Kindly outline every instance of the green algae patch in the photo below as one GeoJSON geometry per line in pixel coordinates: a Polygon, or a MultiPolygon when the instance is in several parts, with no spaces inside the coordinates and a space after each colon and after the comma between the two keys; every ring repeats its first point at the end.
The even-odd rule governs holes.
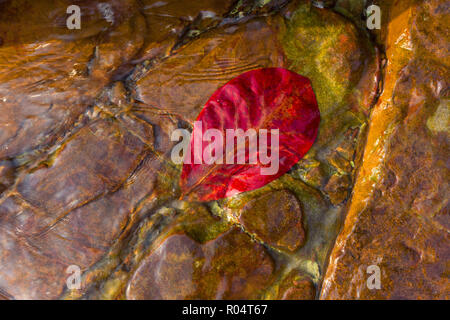
{"type": "Polygon", "coordinates": [[[204,243],[214,239],[229,229],[232,225],[225,219],[212,215],[206,206],[192,203],[184,209],[182,213],[178,218],[174,230],[182,231],[198,243],[204,243]]]}
{"type": "Polygon", "coordinates": [[[349,127],[363,125],[367,120],[366,115],[372,104],[377,85],[376,77],[377,67],[377,62],[374,48],[370,44],[369,39],[348,20],[341,16],[328,10],[319,9],[302,3],[290,18],[285,19],[285,26],[281,28],[279,37],[289,64],[290,69],[310,79],[317,98],[321,115],[321,122],[318,139],[311,151],[320,148],[349,127]]]}
{"type": "Polygon", "coordinates": [[[349,71],[347,66],[344,63],[349,61],[339,61],[339,59],[344,60],[336,52],[341,46],[341,42],[354,35],[354,32],[348,23],[343,23],[333,15],[323,12],[308,5],[301,5],[287,23],[286,33],[282,36],[282,44],[292,69],[301,74],[310,78],[313,84],[314,89],[321,107],[321,114],[325,117],[335,110],[343,101],[351,82],[343,76],[349,71]]]}
{"type": "Polygon", "coordinates": [[[449,126],[450,112],[449,107],[450,103],[450,99],[443,99],[441,103],[439,105],[434,115],[427,120],[427,126],[433,133],[444,132],[449,132],[449,126]]]}

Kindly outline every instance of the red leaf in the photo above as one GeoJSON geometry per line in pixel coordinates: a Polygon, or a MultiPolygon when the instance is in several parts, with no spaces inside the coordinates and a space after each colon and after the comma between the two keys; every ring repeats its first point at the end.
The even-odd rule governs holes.
{"type": "Polygon", "coordinates": [[[282,68],[264,68],[247,72],[233,79],[214,93],[197,118],[202,125],[201,131],[196,121],[191,138],[190,147],[185,158],[180,183],[183,197],[203,201],[216,200],[259,188],[276,179],[285,173],[305,155],[316,139],[320,120],[320,115],[316,99],[309,79],[282,68]],[[211,142],[202,140],[202,134],[209,129],[217,129],[223,134],[223,164],[206,164],[203,157],[205,150],[211,142]],[[227,154],[226,129],[241,129],[245,132],[250,129],[257,130],[257,151],[249,154],[250,147],[256,145],[247,140],[245,145],[230,148],[227,154]],[[273,158],[269,164],[264,156],[264,131],[260,129],[267,129],[269,133],[267,138],[269,153],[273,158]],[[279,129],[279,148],[272,148],[272,137],[275,145],[276,135],[274,129],[279,129]],[[239,154],[245,152],[245,164],[237,164],[239,154]],[[275,154],[279,151],[279,169],[276,171],[275,154]],[[198,160],[201,164],[194,164],[196,151],[198,160]],[[256,155],[257,162],[249,165],[256,155]],[[200,137],[196,146],[194,136],[200,137]],[[226,161],[227,156],[234,161],[226,161]],[[266,173],[272,169],[271,175],[266,173]],[[266,160],[263,165],[261,159],[266,160]]]}

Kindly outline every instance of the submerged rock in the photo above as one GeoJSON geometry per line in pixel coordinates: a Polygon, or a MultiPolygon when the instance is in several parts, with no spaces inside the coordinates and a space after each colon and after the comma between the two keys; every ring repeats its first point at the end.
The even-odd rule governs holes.
{"type": "Polygon", "coordinates": [[[391,1],[371,1],[383,7],[382,29],[369,35],[362,20],[365,1],[285,1],[233,1],[205,0],[188,3],[177,1],[103,1],[101,6],[91,1],[78,1],[83,14],[81,30],[66,29],[68,1],[0,1],[0,145],[0,299],[229,299],[448,298],[448,181],[448,62],[447,29],[443,17],[449,8],[443,0],[408,1],[393,5],[391,1]],[[310,78],[319,104],[321,119],[318,139],[306,156],[283,176],[263,188],[218,201],[198,203],[180,200],[179,179],[181,168],[170,160],[172,132],[178,128],[189,129],[209,97],[221,86],[246,71],[263,67],[284,67],[310,78]],[[77,265],[82,273],[82,286],[78,291],[67,288],[67,267],[77,265]],[[376,265],[381,269],[381,290],[367,288],[367,266],[376,265]],[[383,71],[379,47],[387,49],[383,71]]]}
{"type": "Polygon", "coordinates": [[[86,111],[120,65],[132,58],[142,45],[145,24],[134,1],[105,1],[114,14],[115,20],[111,23],[105,20],[98,6],[94,3],[86,1],[80,4],[83,15],[83,24],[80,30],[69,30],[66,26],[66,10],[70,3],[66,1],[7,1],[1,4],[0,17],[0,34],[3,44],[0,48],[0,107],[2,111],[0,118],[0,158],[13,157],[32,151],[43,152],[45,148],[59,140],[76,124],[81,114],[86,111]]]}
{"type": "Polygon", "coordinates": [[[280,285],[277,299],[282,300],[311,300],[315,299],[316,290],[313,281],[305,274],[298,270],[292,270],[284,279],[280,285]]]}
{"type": "Polygon", "coordinates": [[[305,236],[305,232],[302,225],[302,213],[300,205],[295,196],[288,192],[284,191],[276,191],[251,200],[244,206],[238,218],[246,230],[252,233],[258,238],[269,245],[281,250],[294,251],[300,246],[304,244],[305,236]]]}
{"type": "Polygon", "coordinates": [[[127,288],[127,298],[134,299],[256,299],[261,297],[260,291],[273,281],[275,268],[272,259],[261,245],[253,242],[239,230],[234,229],[202,245],[184,235],[174,235],[164,241],[162,245],[148,256],[140,265],[132,277],[127,288]]]}

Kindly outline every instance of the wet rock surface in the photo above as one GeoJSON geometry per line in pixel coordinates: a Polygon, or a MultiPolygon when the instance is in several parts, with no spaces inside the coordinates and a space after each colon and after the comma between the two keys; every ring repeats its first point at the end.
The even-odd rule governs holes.
{"type": "Polygon", "coordinates": [[[61,139],[77,122],[79,117],[94,100],[112,76],[114,70],[133,56],[139,49],[143,42],[144,23],[134,1],[112,1],[104,3],[111,7],[115,15],[115,20],[110,23],[104,19],[95,2],[81,1],[80,6],[83,13],[83,28],[74,32],[66,28],[66,8],[71,4],[67,1],[38,1],[8,1],[1,4],[0,21],[0,34],[3,44],[0,49],[0,80],[1,110],[0,157],[15,157],[27,152],[43,152],[49,145],[61,139]]]}
{"type": "Polygon", "coordinates": [[[248,232],[252,233],[270,246],[283,250],[294,251],[300,246],[304,244],[305,236],[305,232],[302,225],[302,213],[300,205],[296,197],[288,192],[276,191],[251,200],[244,206],[238,218],[239,221],[248,232]]]}
{"type": "Polygon", "coordinates": [[[203,34],[198,38],[187,44],[143,76],[136,75],[135,99],[141,102],[148,108],[158,108],[181,116],[187,121],[193,122],[211,95],[220,87],[233,78],[247,71],[263,67],[276,66],[283,66],[283,54],[277,50],[278,45],[275,31],[271,29],[266,19],[256,17],[256,19],[238,24],[227,25],[203,34]]]}
{"type": "Polygon", "coordinates": [[[140,2],[142,3],[141,11],[145,18],[147,26],[147,32],[145,38],[145,43],[142,49],[142,56],[138,60],[160,58],[168,56],[173,48],[180,42],[180,38],[198,35],[199,33],[220,23],[225,14],[231,10],[233,4],[233,0],[205,0],[195,1],[186,5],[185,3],[175,0],[166,1],[150,0],[145,0],[140,2]]]}
{"type": "Polygon", "coordinates": [[[179,1],[101,1],[76,1],[83,13],[82,30],[68,30],[65,25],[68,1],[19,1],[0,2],[0,147],[0,299],[229,299],[448,298],[448,169],[448,34],[443,17],[449,10],[444,1],[373,1],[383,9],[382,30],[369,33],[363,25],[364,1],[196,1],[190,5],[179,1]],[[228,81],[246,71],[263,67],[285,67],[310,78],[318,101],[322,119],[317,140],[312,149],[289,172],[263,188],[218,201],[199,203],[180,200],[179,179],[182,167],[171,162],[171,134],[175,128],[189,128],[211,94],[228,81]],[[381,290],[369,290],[366,285],[368,265],[378,265],[381,270],[381,290]],[[79,266],[83,277],[80,291],[66,288],[68,266],[79,266]]]}
{"type": "Polygon", "coordinates": [[[143,261],[130,280],[127,290],[127,298],[134,299],[253,299],[261,297],[260,291],[266,287],[273,281],[274,273],[274,264],[271,258],[262,245],[252,242],[250,238],[239,230],[234,229],[205,244],[201,245],[183,235],[174,235],[164,241],[162,245],[143,261]]]}
{"type": "Polygon", "coordinates": [[[331,255],[330,262],[322,287],[321,298],[328,299],[449,299],[448,263],[449,251],[448,181],[444,177],[448,176],[448,117],[445,113],[448,106],[449,69],[446,59],[437,59],[425,51],[424,45],[431,38],[440,38],[443,48],[435,51],[437,55],[448,49],[448,39],[444,36],[446,25],[438,16],[449,9],[443,1],[425,1],[419,4],[409,0],[401,3],[384,6],[392,18],[387,25],[386,47],[387,61],[384,91],[373,111],[361,169],[358,174],[345,224],[331,255]],[[370,290],[366,283],[368,275],[366,269],[372,265],[379,266],[381,273],[380,290],[370,290]],[[436,30],[427,36],[417,30],[436,30]],[[429,19],[430,10],[436,15],[435,19],[429,19]]]}
{"type": "Polygon", "coordinates": [[[312,300],[315,298],[316,292],[315,286],[312,280],[308,276],[297,270],[293,270],[286,276],[280,285],[277,300],[312,300]]]}

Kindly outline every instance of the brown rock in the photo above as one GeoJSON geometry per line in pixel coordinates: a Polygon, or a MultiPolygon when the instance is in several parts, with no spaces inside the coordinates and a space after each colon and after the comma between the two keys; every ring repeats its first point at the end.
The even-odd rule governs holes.
{"type": "Polygon", "coordinates": [[[116,68],[134,55],[142,44],[143,20],[140,16],[134,1],[103,1],[105,5],[110,5],[115,18],[114,23],[107,22],[95,2],[83,1],[80,5],[83,17],[81,30],[69,30],[66,26],[66,9],[72,3],[68,1],[21,1],[3,3],[0,12],[0,33],[4,43],[0,48],[0,107],[2,111],[0,115],[0,158],[12,157],[39,147],[44,147],[60,139],[74,124],[78,118],[88,107],[113,75],[116,68]]]}
{"type": "Polygon", "coordinates": [[[243,208],[239,217],[239,221],[244,226],[246,230],[253,234],[267,244],[273,247],[281,250],[294,251],[304,243],[305,239],[305,234],[302,224],[302,213],[300,205],[298,201],[294,195],[287,191],[274,191],[276,192],[267,193],[257,198],[250,200],[243,208]]]}
{"type": "Polygon", "coordinates": [[[338,205],[347,199],[349,192],[350,185],[351,181],[348,175],[344,175],[334,174],[330,179],[324,189],[333,205],[338,205]]]}
{"type": "Polygon", "coordinates": [[[310,278],[299,270],[293,270],[285,277],[280,285],[277,299],[282,300],[314,300],[316,291],[314,284],[310,278]]]}
{"type": "Polygon", "coordinates": [[[276,32],[271,28],[265,19],[255,19],[243,24],[226,26],[201,35],[199,39],[191,42],[170,57],[154,67],[151,72],[136,81],[136,100],[140,101],[151,107],[167,111],[176,114],[189,121],[194,121],[201,109],[215,90],[243,72],[262,67],[282,66],[283,58],[276,36],[276,32]]]}
{"type": "Polygon", "coordinates": [[[171,194],[156,187],[157,179],[156,171],[162,177],[165,172],[159,159],[152,154],[148,154],[143,143],[129,132],[116,121],[98,120],[82,129],[67,141],[55,155],[53,161],[45,166],[19,176],[18,190],[12,192],[0,202],[0,223],[4,231],[0,243],[2,254],[0,258],[0,274],[9,275],[0,279],[0,288],[16,299],[55,299],[63,293],[67,276],[65,271],[69,265],[75,264],[85,271],[101,258],[126,228],[131,215],[138,204],[155,193],[171,194]]]}
{"type": "Polygon", "coordinates": [[[93,123],[82,129],[57,151],[48,167],[40,168],[25,176],[18,182],[17,189],[21,196],[39,209],[60,214],[85,203],[106,192],[114,190],[126,179],[142,158],[142,154],[145,150],[143,143],[114,121],[100,120],[93,123]]]}
{"type": "Polygon", "coordinates": [[[162,299],[315,299],[317,286],[323,299],[449,298],[448,289],[449,230],[448,179],[448,28],[444,21],[449,7],[443,0],[411,1],[371,1],[382,6],[382,30],[373,32],[379,44],[387,49],[383,94],[372,111],[379,87],[379,55],[363,30],[362,1],[329,1],[341,14],[311,6],[310,1],[292,1],[280,12],[276,11],[287,2],[279,0],[269,2],[204,0],[191,2],[146,0],[106,1],[79,1],[83,13],[82,30],[67,30],[65,23],[68,1],[0,1],[0,145],[0,299],[103,298],[162,299]],[[188,127],[212,93],[224,83],[249,69],[283,66],[311,78],[322,116],[319,138],[306,157],[291,172],[264,188],[219,202],[203,204],[178,201],[179,168],[168,161],[168,154],[173,146],[170,135],[175,128],[188,127]],[[66,290],[67,266],[77,264],[83,272],[83,290],[66,290]],[[381,268],[381,290],[367,288],[367,266],[376,265],[381,268]],[[307,242],[301,221],[308,225],[307,242]],[[286,266],[296,268],[283,277],[286,266]],[[355,167],[360,168],[354,188],[355,167]]]}
{"type": "Polygon", "coordinates": [[[132,299],[254,299],[260,297],[261,291],[273,281],[274,275],[274,264],[264,247],[251,241],[249,237],[236,229],[234,229],[202,245],[184,235],[173,235],[166,240],[143,261],[132,277],[127,288],[127,298],[132,299]]]}
{"type": "Polygon", "coordinates": [[[221,21],[223,15],[230,10],[234,0],[200,0],[188,3],[189,5],[178,0],[161,1],[155,0],[143,0],[142,3],[143,7],[142,12],[146,19],[148,31],[146,34],[146,39],[143,51],[143,57],[148,59],[160,56],[168,55],[187,27],[196,20],[203,21],[202,30],[215,25],[221,21]]]}
{"type": "Polygon", "coordinates": [[[12,162],[10,161],[1,161],[0,164],[0,193],[1,193],[13,184],[15,179],[15,175],[16,175],[14,166],[12,162]]]}

